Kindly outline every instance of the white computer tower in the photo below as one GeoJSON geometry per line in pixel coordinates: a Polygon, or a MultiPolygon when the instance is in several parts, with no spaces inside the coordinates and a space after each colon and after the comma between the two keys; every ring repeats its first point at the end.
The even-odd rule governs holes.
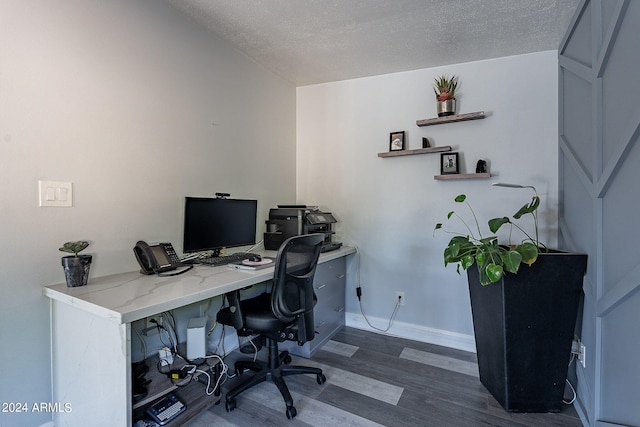
{"type": "Polygon", "coordinates": [[[189,361],[200,359],[206,357],[206,333],[205,331],[207,318],[203,317],[199,317],[190,319],[187,328],[187,352],[186,356],[189,361]]]}

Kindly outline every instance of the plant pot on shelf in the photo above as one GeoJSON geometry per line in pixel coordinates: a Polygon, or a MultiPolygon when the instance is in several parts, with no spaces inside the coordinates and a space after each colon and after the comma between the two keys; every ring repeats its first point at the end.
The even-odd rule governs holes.
{"type": "Polygon", "coordinates": [[[453,115],[455,114],[456,106],[456,99],[450,99],[443,101],[437,101],[437,113],[438,117],[453,115]]]}
{"type": "Polygon", "coordinates": [[[499,282],[484,286],[480,285],[478,269],[476,263],[467,270],[476,344],[480,381],[505,410],[513,412],[559,412],[561,408],[577,315],[587,263],[587,255],[561,252],[539,253],[536,263],[531,266],[521,265],[517,275],[506,273],[499,282]]]}
{"type": "Polygon", "coordinates": [[[66,281],[68,287],[78,287],[87,285],[90,267],[92,260],[92,255],[80,255],[76,256],[66,256],[61,258],[66,281]]]}

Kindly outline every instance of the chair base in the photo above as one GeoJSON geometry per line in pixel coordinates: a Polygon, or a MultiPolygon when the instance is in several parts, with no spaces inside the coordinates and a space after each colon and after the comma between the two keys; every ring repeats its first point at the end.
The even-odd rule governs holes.
{"type": "Polygon", "coordinates": [[[286,416],[290,419],[296,416],[297,412],[294,406],[292,397],[284,380],[285,376],[301,374],[311,374],[316,375],[317,384],[322,384],[327,380],[320,368],[302,366],[288,365],[291,361],[291,357],[287,351],[279,352],[277,341],[270,338],[265,338],[269,351],[269,363],[250,361],[237,361],[234,366],[236,375],[242,374],[246,370],[250,370],[257,373],[228,392],[225,397],[225,407],[227,411],[233,410],[236,406],[235,398],[243,392],[254,386],[267,380],[271,381],[276,385],[282,396],[286,405],[286,416]]]}

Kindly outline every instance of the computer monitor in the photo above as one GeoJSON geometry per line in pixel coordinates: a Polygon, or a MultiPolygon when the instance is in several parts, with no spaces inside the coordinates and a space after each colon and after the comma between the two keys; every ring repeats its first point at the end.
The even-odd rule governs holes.
{"type": "Polygon", "coordinates": [[[185,204],[183,252],[189,253],[255,244],[256,240],[257,205],[257,200],[250,200],[214,198],[185,197],[185,204]]]}

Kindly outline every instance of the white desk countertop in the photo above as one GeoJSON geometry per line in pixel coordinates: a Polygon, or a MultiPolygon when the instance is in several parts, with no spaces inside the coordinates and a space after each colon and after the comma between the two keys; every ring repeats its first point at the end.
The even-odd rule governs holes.
{"type": "MultiPolygon", "coordinates": [[[[197,265],[192,269],[180,275],[164,277],[142,275],[137,271],[99,277],[90,278],[88,285],[80,287],[67,287],[66,282],[44,287],[43,294],[54,300],[71,305],[100,317],[106,318],[120,324],[129,323],[165,311],[200,301],[238,289],[269,280],[273,277],[274,267],[258,270],[241,270],[224,266],[214,267],[197,265]]],[[[319,264],[354,253],[355,247],[342,247],[340,249],[320,254],[319,264]]],[[[262,255],[275,257],[276,251],[266,251],[262,255]]]]}

